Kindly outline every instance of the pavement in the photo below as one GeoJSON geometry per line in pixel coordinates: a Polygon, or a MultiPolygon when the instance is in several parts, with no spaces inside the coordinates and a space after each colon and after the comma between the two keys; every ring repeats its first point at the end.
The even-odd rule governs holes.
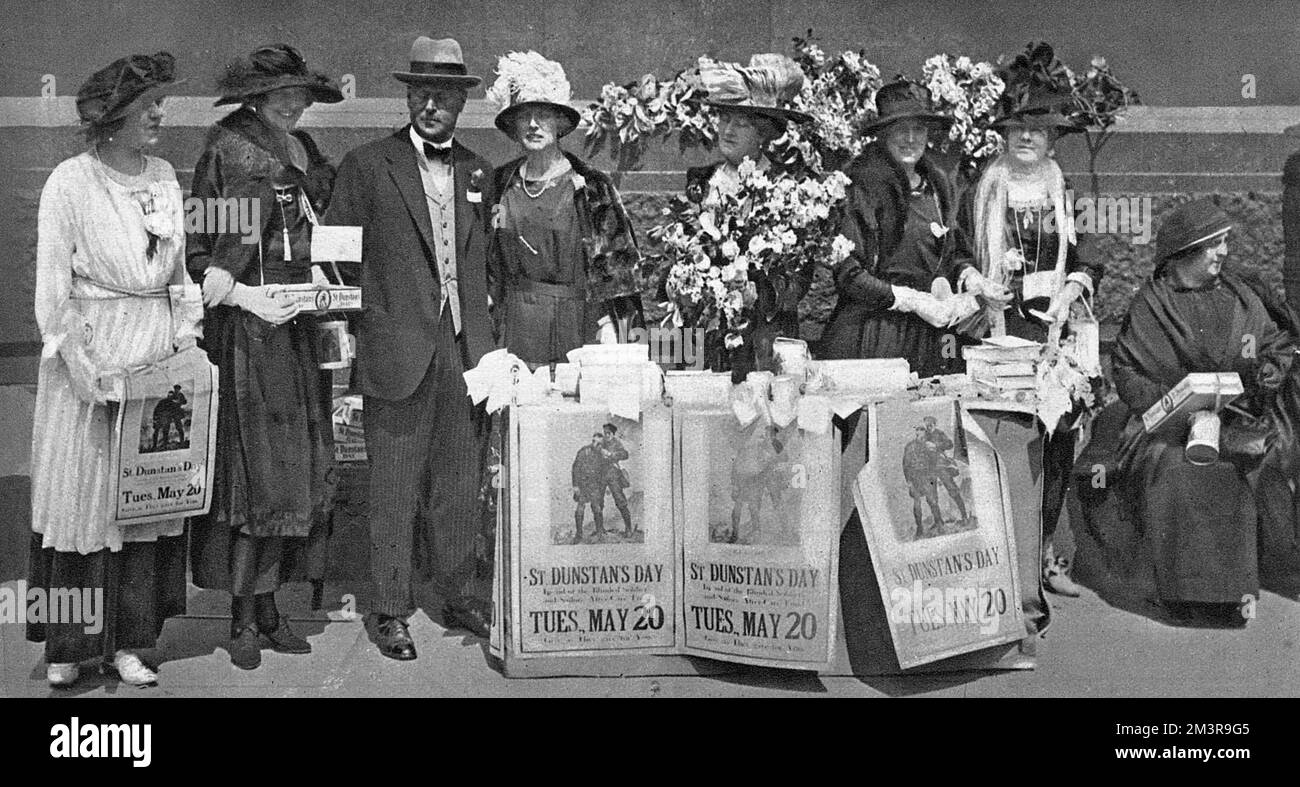
{"type": "MultiPolygon", "coordinates": [[[[415,662],[397,662],[382,657],[370,642],[360,620],[343,620],[343,612],[293,614],[294,627],[313,644],[313,654],[295,657],[264,650],[262,667],[248,672],[231,667],[225,647],[229,621],[220,615],[229,599],[223,594],[191,588],[191,614],[168,621],[153,658],[160,666],[158,686],[138,689],[92,674],[72,689],[51,690],[45,683],[42,645],[26,642],[21,624],[0,624],[0,696],[237,697],[599,697],[892,696],[1011,697],[1300,696],[1300,660],[1296,659],[1300,603],[1265,591],[1257,606],[1257,617],[1242,629],[1192,629],[1175,627],[1110,605],[1087,589],[1081,598],[1053,598],[1054,622],[1038,645],[1038,667],[1033,670],[897,676],[818,676],[794,671],[740,667],[724,675],[579,678],[507,678],[487,653],[487,642],[462,631],[449,630],[421,611],[412,618],[411,628],[420,656],[415,662]]],[[[293,588],[281,609],[307,609],[306,588],[293,588]]],[[[343,589],[327,587],[326,599],[341,599],[343,589]]]]}
{"type": "MultiPolygon", "coordinates": [[[[1067,514],[1076,526],[1062,528],[1058,549],[1069,549],[1075,539],[1075,574],[1085,586],[1081,598],[1050,597],[1054,621],[1037,645],[1037,668],[1030,670],[870,676],[826,675],[728,665],[723,674],[558,678],[512,678],[504,676],[481,638],[442,626],[433,597],[410,621],[420,657],[412,663],[386,660],[371,643],[360,620],[346,618],[347,583],[326,585],[325,611],[311,613],[306,585],[287,585],[279,604],[314,647],[311,655],[293,656],[264,651],[262,667],[246,672],[231,666],[227,651],[229,596],[190,587],[188,614],[168,621],[154,653],[145,656],[159,666],[159,684],[137,689],[92,674],[71,689],[52,690],[46,684],[42,645],[26,641],[22,623],[7,622],[0,606],[0,697],[82,696],[87,697],[560,697],[931,696],[960,697],[1178,697],[1300,696],[1300,604],[1295,593],[1263,592],[1246,627],[1236,629],[1175,627],[1143,598],[1145,587],[1117,578],[1112,570],[1130,550],[1120,539],[1100,544],[1098,528],[1085,526],[1076,500],[1067,514]]],[[[27,482],[26,442],[30,433],[31,389],[0,386],[0,587],[14,590],[25,573],[27,482]]],[[[716,673],[717,663],[698,662],[700,672],[716,673]]]]}

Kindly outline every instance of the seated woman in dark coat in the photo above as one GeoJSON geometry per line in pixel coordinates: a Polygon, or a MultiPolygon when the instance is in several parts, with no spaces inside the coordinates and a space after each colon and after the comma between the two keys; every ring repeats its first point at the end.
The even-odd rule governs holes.
{"type": "Polygon", "coordinates": [[[1276,322],[1266,301],[1247,280],[1221,269],[1231,223],[1211,200],[1203,199],[1178,208],[1159,229],[1157,269],[1135,298],[1117,340],[1113,361],[1116,386],[1131,412],[1122,454],[1123,487],[1153,558],[1158,599],[1177,618],[1208,616],[1222,623],[1241,625],[1246,621],[1238,608],[1259,592],[1257,537],[1260,503],[1271,506],[1271,497],[1294,497],[1286,483],[1274,483],[1294,462],[1294,425],[1296,380],[1292,372],[1297,339],[1276,322]],[[1141,415],[1191,372],[1237,372],[1247,393],[1223,412],[1219,461],[1195,466],[1184,456],[1189,427],[1184,423],[1168,432],[1145,433],[1141,415]],[[1270,434],[1260,436],[1237,411],[1269,414],[1270,434]],[[1255,451],[1237,449],[1257,435],[1255,451]],[[1269,476],[1261,486],[1261,472],[1269,476]]]}
{"type": "Polygon", "coordinates": [[[838,300],[822,338],[821,355],[826,358],[904,358],[921,377],[958,372],[956,352],[942,353],[941,341],[951,325],[978,309],[974,296],[941,300],[931,294],[933,281],[944,278],[954,285],[954,233],[949,233],[956,204],[949,179],[926,153],[931,132],[944,131],[953,121],[931,110],[929,93],[923,86],[901,80],[882,87],[876,98],[880,117],[865,130],[880,137],[846,168],[852,182],[840,232],[856,245],[852,254],[834,269],[838,300]]]}

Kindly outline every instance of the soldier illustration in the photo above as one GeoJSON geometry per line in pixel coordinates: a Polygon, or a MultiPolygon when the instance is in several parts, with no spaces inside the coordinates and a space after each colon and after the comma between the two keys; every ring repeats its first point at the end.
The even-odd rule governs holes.
{"type": "Polygon", "coordinates": [[[576,505],[574,515],[575,525],[574,544],[582,543],[583,536],[583,525],[586,507],[590,506],[595,527],[594,535],[599,536],[605,533],[603,526],[603,506],[607,481],[606,472],[609,465],[602,447],[604,436],[600,431],[592,434],[590,444],[579,449],[572,466],[572,478],[573,494],[576,505]]]}
{"type": "Polygon", "coordinates": [[[160,450],[160,445],[165,448],[170,437],[171,427],[175,424],[181,444],[185,442],[185,435],[183,422],[184,416],[184,406],[188,401],[181,391],[181,387],[178,383],[169,394],[155,405],[152,416],[153,431],[152,433],[151,450],[160,450]]]}
{"type": "Polygon", "coordinates": [[[728,543],[735,543],[739,540],[740,526],[743,512],[748,509],[750,525],[755,534],[749,543],[757,543],[762,528],[761,511],[765,495],[771,498],[773,508],[779,508],[783,488],[781,470],[783,444],[774,436],[772,427],[761,419],[750,427],[750,433],[745,438],[732,466],[731,489],[733,500],[730,531],[724,540],[728,543]]]}
{"type": "Polygon", "coordinates": [[[618,463],[629,458],[629,453],[617,437],[617,427],[611,423],[605,423],[603,427],[601,449],[603,457],[607,463],[604,473],[605,485],[613,499],[616,507],[623,519],[625,525],[624,536],[630,538],[636,530],[633,525],[629,506],[624,490],[631,485],[626,471],[618,463]]]}
{"type": "Polygon", "coordinates": [[[905,446],[902,459],[904,476],[909,486],[909,493],[912,499],[913,516],[916,524],[915,539],[925,538],[923,522],[922,500],[928,504],[933,518],[933,525],[937,530],[942,524],[943,520],[938,498],[937,486],[938,452],[931,447],[935,444],[927,442],[926,431],[923,426],[916,426],[914,439],[905,446]]]}
{"type": "Polygon", "coordinates": [[[956,462],[947,452],[954,448],[954,443],[943,431],[937,428],[937,418],[927,415],[923,420],[927,442],[933,445],[937,455],[937,481],[943,485],[949,496],[960,512],[959,525],[963,525],[969,520],[961,492],[956,482],[959,472],[956,462]]]}

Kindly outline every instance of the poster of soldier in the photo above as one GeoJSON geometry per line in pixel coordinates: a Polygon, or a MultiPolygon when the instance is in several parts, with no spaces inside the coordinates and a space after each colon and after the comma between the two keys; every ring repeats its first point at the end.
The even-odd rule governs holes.
{"type": "Polygon", "coordinates": [[[519,406],[511,426],[518,429],[518,451],[512,461],[536,471],[510,474],[519,483],[517,507],[511,510],[511,532],[514,650],[521,655],[671,651],[674,646],[674,574],[671,481],[671,422],[666,407],[647,410],[639,421],[611,417],[606,409],[595,405],[550,405],[519,406]]]}
{"type": "Polygon", "coordinates": [[[677,415],[682,500],[677,525],[682,545],[682,639],[685,651],[745,663],[806,669],[824,668],[830,661],[836,635],[838,542],[839,538],[836,453],[830,429],[820,433],[799,429],[794,422],[781,429],[764,415],[743,426],[731,410],[684,410],[677,415]]]}
{"type": "Polygon", "coordinates": [[[192,350],[150,365],[127,370],[115,434],[119,436],[112,449],[112,494],[117,522],[125,524],[144,523],[163,519],[206,514],[211,504],[212,456],[216,433],[217,389],[216,369],[202,351],[192,350]]]}
{"type": "Polygon", "coordinates": [[[969,415],[961,415],[951,399],[940,398],[896,407],[888,403],[873,406],[870,412],[870,458],[854,484],[854,493],[889,622],[889,628],[900,666],[904,669],[1023,638],[1014,538],[1010,538],[1008,491],[1000,476],[997,458],[982,431],[969,415]]]}

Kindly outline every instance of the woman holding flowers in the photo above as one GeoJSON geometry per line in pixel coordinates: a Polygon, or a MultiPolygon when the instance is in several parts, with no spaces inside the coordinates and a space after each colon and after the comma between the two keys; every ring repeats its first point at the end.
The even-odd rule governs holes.
{"type": "Polygon", "coordinates": [[[879,137],[846,169],[852,182],[841,223],[841,232],[856,248],[833,269],[839,299],[821,340],[823,358],[906,358],[921,378],[955,371],[955,352],[944,352],[943,336],[957,322],[977,309],[974,296],[948,297],[957,267],[954,263],[956,233],[950,232],[955,203],[950,180],[926,153],[932,132],[946,131],[952,120],[933,111],[927,88],[903,79],[882,87],[875,98],[880,116],[863,130],[879,137]]]}
{"type": "Polygon", "coordinates": [[[507,54],[499,59],[498,78],[487,95],[501,107],[494,125],[520,145],[523,155],[496,170],[488,278],[501,345],[534,367],[566,360],[566,352],[594,341],[613,343],[643,321],[640,299],[640,255],[630,219],[610,178],[559,147],[559,140],[576,128],[581,115],[570,106],[571,89],[561,65],[535,52],[507,54]]]}
{"type": "MultiPolygon", "coordinates": [[[[723,160],[708,166],[691,168],[687,172],[686,198],[703,209],[718,208],[727,196],[738,193],[743,173],[763,172],[775,180],[785,174],[765,155],[771,143],[785,133],[787,122],[807,123],[812,117],[787,107],[799,93],[805,77],[796,62],[781,54],[753,54],[748,67],[711,62],[700,69],[701,84],[708,93],[706,103],[718,112],[717,145],[723,160]]],[[[745,266],[749,284],[743,327],[729,324],[731,340],[725,338],[726,331],[714,331],[706,341],[705,364],[716,370],[730,369],[738,382],[750,371],[767,368],[774,340],[779,336],[797,338],[799,334],[798,304],[808,290],[813,277],[814,265],[806,264],[793,269],[764,271],[755,266],[745,266]]],[[[733,262],[757,251],[752,242],[742,249],[734,238],[723,238],[722,255],[733,262]]]]}

